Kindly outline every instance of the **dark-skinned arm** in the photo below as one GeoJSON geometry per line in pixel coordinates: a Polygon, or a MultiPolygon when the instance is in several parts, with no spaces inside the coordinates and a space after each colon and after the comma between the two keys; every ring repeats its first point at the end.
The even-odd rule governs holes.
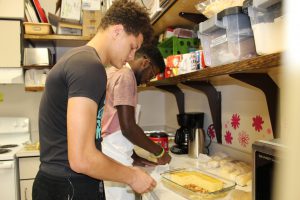
{"type": "MultiPolygon", "coordinates": [[[[135,119],[135,109],[133,106],[125,105],[118,105],[120,106],[116,106],[117,111],[120,125],[122,133],[126,138],[134,144],[140,147],[153,154],[158,155],[162,152],[162,147],[159,145],[155,143],[147,137],[143,130],[136,124],[135,119]]],[[[158,160],[158,164],[165,164],[169,163],[171,159],[170,155],[166,152],[163,156],[157,159],[158,160]]]]}

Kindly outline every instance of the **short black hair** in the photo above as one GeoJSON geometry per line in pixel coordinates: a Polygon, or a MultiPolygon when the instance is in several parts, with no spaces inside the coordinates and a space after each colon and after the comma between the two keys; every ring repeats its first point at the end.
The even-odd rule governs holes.
{"type": "Polygon", "coordinates": [[[135,57],[135,58],[139,58],[145,56],[149,59],[150,59],[151,63],[155,66],[159,67],[159,69],[161,73],[165,71],[165,64],[164,59],[161,53],[158,48],[154,45],[148,44],[150,45],[142,45],[142,47],[136,52],[135,57]]]}
{"type": "Polygon", "coordinates": [[[144,41],[153,40],[153,30],[147,9],[139,4],[133,0],[114,0],[112,4],[103,17],[100,23],[99,28],[104,30],[111,25],[117,25],[119,24],[123,25],[125,31],[129,34],[134,34],[132,35],[137,36],[141,33],[143,36],[144,41]]]}

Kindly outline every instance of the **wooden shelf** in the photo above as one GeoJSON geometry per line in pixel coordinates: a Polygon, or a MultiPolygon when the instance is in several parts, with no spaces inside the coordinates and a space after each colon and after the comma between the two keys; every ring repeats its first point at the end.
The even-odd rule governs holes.
{"type": "Polygon", "coordinates": [[[262,56],[258,56],[253,58],[237,62],[223,65],[214,67],[209,67],[204,69],[189,73],[180,75],[162,80],[149,82],[146,87],[154,86],[167,85],[172,85],[187,81],[198,80],[206,80],[210,78],[222,75],[226,75],[239,73],[256,72],[267,72],[269,68],[279,67],[281,62],[281,53],[276,53],[274,54],[266,55],[262,56]]]}
{"type": "Polygon", "coordinates": [[[34,65],[30,65],[32,66],[21,66],[25,69],[38,69],[51,68],[54,66],[52,65],[38,65],[40,66],[34,65]]]}
{"type": "Polygon", "coordinates": [[[198,3],[205,0],[174,0],[169,0],[170,2],[157,18],[152,22],[155,33],[155,35],[158,35],[166,30],[166,28],[170,26],[175,27],[182,27],[193,28],[194,24],[195,26],[196,24],[179,16],[180,11],[181,12],[200,13],[196,10],[195,5],[198,3]]]}
{"type": "Polygon", "coordinates": [[[65,35],[54,35],[56,34],[48,35],[36,35],[28,34],[24,34],[24,39],[37,40],[61,40],[78,41],[88,41],[93,37],[87,36],[81,36],[65,35]]]}
{"type": "Polygon", "coordinates": [[[25,91],[36,92],[40,91],[44,91],[44,86],[33,86],[31,87],[25,87],[25,91]]]}

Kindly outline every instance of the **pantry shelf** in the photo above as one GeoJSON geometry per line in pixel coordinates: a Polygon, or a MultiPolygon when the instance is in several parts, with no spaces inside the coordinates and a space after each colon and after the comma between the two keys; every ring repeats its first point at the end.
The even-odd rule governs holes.
{"type": "Polygon", "coordinates": [[[194,24],[195,26],[196,24],[190,21],[179,16],[179,13],[183,12],[196,13],[200,13],[196,10],[195,5],[198,3],[205,0],[173,0],[171,1],[169,0],[167,5],[166,6],[162,8],[162,10],[154,20],[152,20],[152,24],[154,29],[155,35],[157,35],[165,31],[167,27],[188,27],[193,28],[194,24]]]}
{"type": "Polygon", "coordinates": [[[162,80],[156,81],[152,81],[147,84],[146,87],[165,85],[174,85],[183,82],[197,80],[207,80],[214,77],[218,76],[225,75],[240,73],[249,73],[258,72],[256,73],[268,72],[269,68],[279,67],[281,62],[281,53],[271,54],[262,56],[258,56],[253,58],[241,61],[214,67],[209,67],[204,69],[189,73],[180,75],[162,80]]]}
{"type": "Polygon", "coordinates": [[[22,66],[24,70],[25,69],[40,69],[51,68],[54,66],[52,65],[32,65],[28,66],[22,66]]]}
{"type": "Polygon", "coordinates": [[[44,91],[44,86],[34,86],[30,87],[25,87],[25,91],[34,92],[44,91]]]}
{"type": "Polygon", "coordinates": [[[38,35],[28,34],[24,34],[24,39],[37,40],[47,40],[51,41],[56,40],[62,40],[79,41],[88,41],[93,37],[87,36],[81,36],[65,35],[54,35],[56,34],[48,35],[38,35]]]}

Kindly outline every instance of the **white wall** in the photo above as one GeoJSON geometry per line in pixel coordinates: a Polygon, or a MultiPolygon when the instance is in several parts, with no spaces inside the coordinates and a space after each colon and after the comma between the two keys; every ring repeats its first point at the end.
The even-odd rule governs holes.
{"type": "Polygon", "coordinates": [[[38,138],[38,113],[39,105],[42,93],[40,92],[25,92],[24,87],[24,85],[1,85],[0,83],[0,93],[2,93],[4,98],[3,97],[3,102],[0,102],[0,116],[11,117],[28,117],[30,120],[31,126],[32,140],[37,142],[38,138]]]}
{"type": "MultiPolygon", "coordinates": [[[[268,132],[272,130],[266,101],[263,92],[256,88],[227,76],[214,78],[212,82],[215,85],[216,89],[222,93],[222,132],[223,146],[225,145],[227,149],[231,148],[246,153],[250,159],[250,156],[252,148],[251,146],[254,141],[258,139],[272,139],[273,137],[272,132],[268,132]],[[252,125],[255,116],[261,116],[263,120],[262,129],[258,133],[252,125]],[[231,126],[231,119],[233,114],[237,114],[241,117],[239,128],[235,129],[231,126]],[[226,142],[224,137],[227,131],[231,131],[232,139],[231,144],[226,142]],[[241,140],[245,140],[244,144],[241,140]]],[[[158,92],[148,91],[146,96],[141,95],[146,92],[140,92],[139,101],[143,108],[148,108],[144,111],[142,125],[150,123],[152,125],[156,124],[161,125],[161,116],[165,116],[165,125],[174,128],[178,128],[176,115],[178,114],[178,110],[175,97],[170,93],[155,89],[158,92]],[[162,106],[160,100],[164,100],[164,104],[162,106]],[[160,97],[163,93],[164,98],[160,97]],[[150,114],[144,114],[149,111],[150,114]],[[159,104],[159,109],[157,109],[159,104]]],[[[205,112],[204,128],[207,132],[207,128],[212,122],[208,101],[205,94],[201,92],[183,85],[179,85],[185,94],[185,112],[205,112]]],[[[279,69],[273,69],[269,74],[276,83],[279,84],[279,69]]],[[[217,142],[215,138],[213,142],[217,142]]]]}
{"type": "Polygon", "coordinates": [[[141,104],[141,109],[139,121],[139,125],[142,126],[149,126],[164,125],[166,124],[165,119],[165,114],[164,110],[165,106],[165,94],[157,90],[152,90],[146,91],[148,90],[140,92],[139,92],[138,96],[139,104],[141,104]]]}

